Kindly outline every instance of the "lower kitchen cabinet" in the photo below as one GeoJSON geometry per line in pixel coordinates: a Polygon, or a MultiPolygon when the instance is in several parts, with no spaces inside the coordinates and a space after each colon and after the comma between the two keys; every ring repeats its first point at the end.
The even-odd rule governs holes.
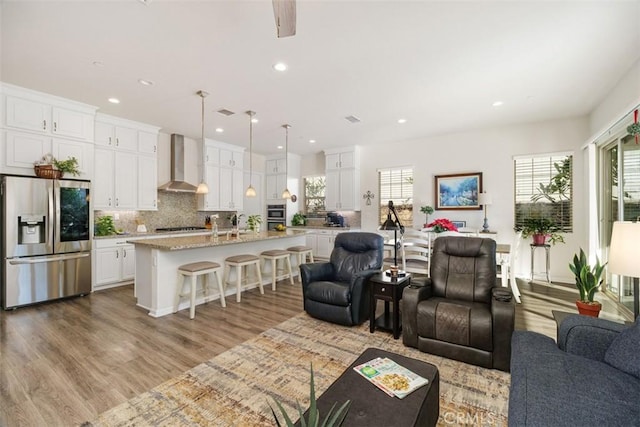
{"type": "Polygon", "coordinates": [[[135,275],[135,246],[126,242],[127,239],[103,239],[95,241],[94,259],[94,273],[93,290],[104,289],[131,283],[135,275]]]}
{"type": "Polygon", "coordinates": [[[342,230],[319,228],[321,229],[313,229],[310,233],[306,235],[306,245],[313,249],[314,258],[329,259],[334,247],[335,237],[342,232],[353,231],[359,231],[359,229],[340,229],[342,230]]]}

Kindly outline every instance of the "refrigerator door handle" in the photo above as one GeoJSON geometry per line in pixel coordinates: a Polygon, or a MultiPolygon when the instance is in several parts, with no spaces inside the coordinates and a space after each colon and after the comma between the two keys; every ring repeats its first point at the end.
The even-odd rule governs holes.
{"type": "Polygon", "coordinates": [[[9,260],[9,264],[13,265],[32,264],[44,263],[49,262],[60,261],[64,261],[73,259],[84,258],[90,256],[89,252],[84,253],[70,255],[66,255],[47,257],[35,259],[21,259],[9,260]]]}

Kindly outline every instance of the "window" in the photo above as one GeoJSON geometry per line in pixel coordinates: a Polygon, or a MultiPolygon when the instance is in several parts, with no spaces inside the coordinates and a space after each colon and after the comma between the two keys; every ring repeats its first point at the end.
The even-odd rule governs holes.
{"type": "Polygon", "coordinates": [[[515,227],[523,226],[524,218],[530,217],[551,219],[563,232],[572,232],[572,155],[562,154],[520,157],[514,159],[515,174],[515,227]]]}
{"type": "Polygon", "coordinates": [[[392,201],[398,213],[399,218],[403,226],[408,227],[413,226],[413,170],[410,168],[400,168],[379,171],[379,183],[380,205],[379,207],[380,225],[386,220],[388,212],[388,201],[392,201]]]}
{"type": "Polygon", "coordinates": [[[305,200],[305,213],[308,215],[321,214],[322,211],[325,211],[325,189],[326,185],[324,176],[318,176],[314,177],[308,177],[304,178],[305,200]]]}

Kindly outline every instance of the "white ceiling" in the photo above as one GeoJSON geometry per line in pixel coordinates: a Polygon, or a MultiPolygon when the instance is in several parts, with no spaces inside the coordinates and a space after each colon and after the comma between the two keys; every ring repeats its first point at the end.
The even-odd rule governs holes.
{"type": "Polygon", "coordinates": [[[303,155],[342,145],[383,143],[472,129],[587,115],[640,57],[640,0],[630,1],[364,1],[297,1],[297,35],[277,40],[271,1],[215,1],[155,0],[146,5],[137,0],[81,1],[3,1],[2,11],[0,80],[98,106],[103,113],[161,126],[166,133],[180,133],[195,139],[200,138],[200,100],[195,91],[204,90],[211,94],[206,100],[206,137],[248,147],[248,118],[243,111],[255,110],[260,121],[254,127],[254,150],[264,154],[278,152],[274,146],[284,144],[283,123],[291,124],[289,150],[303,155]],[[273,63],[284,60],[290,68],[282,73],[272,70],[273,63]],[[228,118],[215,112],[222,107],[238,113],[228,118]],[[343,117],[355,115],[363,121],[352,125],[343,117]],[[138,84],[140,78],[156,82],[151,88],[138,84]],[[121,99],[119,106],[106,102],[109,96],[121,99]],[[502,107],[491,107],[497,100],[505,102],[502,107]],[[215,133],[215,127],[225,128],[224,134],[215,133]]]}

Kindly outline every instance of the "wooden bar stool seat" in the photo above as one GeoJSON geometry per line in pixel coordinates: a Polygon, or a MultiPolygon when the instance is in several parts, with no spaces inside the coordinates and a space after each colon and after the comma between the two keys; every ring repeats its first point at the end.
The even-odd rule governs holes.
{"type": "Polygon", "coordinates": [[[313,263],[314,261],[313,253],[313,249],[308,246],[301,245],[297,246],[290,247],[286,250],[290,253],[289,254],[294,256],[297,262],[296,266],[298,270],[298,274],[301,283],[301,276],[299,271],[300,265],[308,262],[313,263]]]}
{"type": "Polygon", "coordinates": [[[211,272],[215,275],[219,290],[220,296],[220,300],[222,307],[226,307],[225,299],[222,282],[219,274],[221,270],[220,264],[214,262],[204,261],[181,265],[178,269],[179,279],[176,289],[176,293],[174,303],[174,314],[178,311],[181,297],[190,297],[190,317],[192,320],[195,316],[195,304],[197,289],[197,280],[199,276],[204,276],[202,290],[205,296],[205,302],[208,302],[209,293],[208,280],[208,276],[211,272]],[[187,276],[189,279],[188,283],[189,289],[183,293],[187,276]]]}
{"type": "Polygon", "coordinates": [[[265,294],[262,283],[262,277],[260,267],[260,259],[258,256],[250,254],[242,254],[225,258],[225,265],[224,280],[225,288],[229,283],[229,277],[232,268],[236,267],[236,301],[240,303],[243,281],[245,286],[258,285],[261,294],[265,294]],[[248,273],[248,266],[254,266],[255,270],[255,281],[249,282],[248,273]]]}
{"type": "Polygon", "coordinates": [[[259,255],[263,263],[263,267],[266,266],[266,261],[271,261],[272,291],[276,290],[276,281],[288,278],[293,286],[294,283],[290,259],[290,254],[287,250],[275,249],[264,251],[259,255]],[[278,260],[284,263],[279,269],[278,265],[278,260]]]}

